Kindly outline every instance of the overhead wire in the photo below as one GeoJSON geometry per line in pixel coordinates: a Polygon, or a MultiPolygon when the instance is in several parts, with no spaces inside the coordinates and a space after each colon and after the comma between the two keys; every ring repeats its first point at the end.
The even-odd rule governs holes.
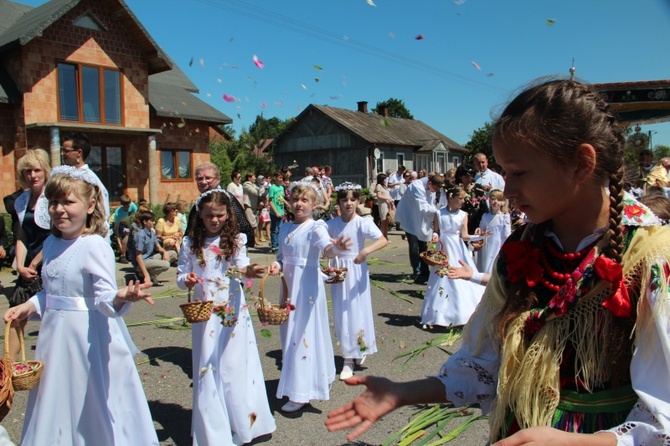
{"type": "Polygon", "coordinates": [[[342,35],[270,10],[256,6],[240,0],[195,0],[199,3],[219,8],[274,26],[330,43],[348,48],[376,57],[381,58],[416,69],[422,69],[435,75],[489,89],[498,92],[502,89],[480,81],[419,61],[389,51],[351,38],[344,39],[342,35]]]}

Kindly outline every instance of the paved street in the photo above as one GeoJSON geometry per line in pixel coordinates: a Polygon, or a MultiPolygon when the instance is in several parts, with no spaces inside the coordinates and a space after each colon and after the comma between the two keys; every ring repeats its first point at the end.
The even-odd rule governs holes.
{"type": "MultiPolygon", "coordinates": [[[[191,444],[190,427],[192,394],[191,383],[191,332],[189,327],[169,319],[183,316],[178,306],[186,298],[176,297],[164,297],[156,300],[156,305],[137,304],[125,318],[134,341],[141,351],[136,360],[161,444],[185,446],[191,444]],[[168,320],[160,325],[151,321],[168,320]]],[[[393,356],[418,346],[442,334],[423,330],[417,324],[422,302],[418,292],[422,287],[401,280],[410,273],[406,242],[400,239],[400,232],[392,232],[390,236],[392,243],[385,249],[372,255],[370,263],[375,324],[379,352],[369,357],[357,374],[385,376],[395,380],[412,380],[436,373],[447,354],[438,348],[431,348],[406,367],[399,361],[392,362],[393,356]]],[[[360,392],[360,388],[351,388],[339,381],[333,383],[330,401],[315,401],[305,410],[296,414],[283,414],[279,409],[285,400],[279,401],[275,397],[280,371],[281,352],[278,326],[262,327],[257,321],[255,328],[271,407],[277,422],[277,431],[269,437],[258,439],[252,444],[265,445],[347,445],[344,432],[328,433],[323,424],[327,412],[349,401],[360,392]],[[267,329],[272,334],[269,338],[261,335],[261,329],[267,329]]],[[[353,445],[380,444],[394,432],[406,424],[417,408],[409,407],[397,411],[384,419],[353,445]]],[[[10,414],[2,422],[15,442],[19,441],[28,392],[17,392],[10,414]]],[[[485,445],[488,432],[486,421],[478,421],[451,444],[461,445],[485,445]]],[[[251,250],[250,255],[253,261],[269,266],[273,259],[267,247],[251,250]]],[[[175,287],[175,268],[160,277],[166,285],[150,289],[155,294],[175,287]]],[[[279,278],[269,278],[265,288],[265,296],[273,300],[279,295],[279,278]]],[[[27,329],[28,345],[34,347],[39,327],[38,323],[30,322],[27,329]]],[[[14,276],[6,272],[0,274],[5,294],[10,294],[14,276]]],[[[130,272],[129,265],[118,265],[118,281],[123,284],[125,274],[130,272]]],[[[338,373],[342,365],[339,349],[335,343],[336,365],[338,373]]],[[[0,312],[7,308],[6,299],[0,298],[0,312]]],[[[256,280],[252,289],[256,294],[261,280],[256,280]]],[[[446,349],[452,351],[457,348],[458,343],[446,349]]]]}

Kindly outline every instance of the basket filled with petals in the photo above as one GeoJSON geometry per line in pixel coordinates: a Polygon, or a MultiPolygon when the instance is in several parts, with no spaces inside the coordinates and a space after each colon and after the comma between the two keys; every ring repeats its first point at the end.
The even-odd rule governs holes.
{"type": "Polygon", "coordinates": [[[438,244],[440,249],[430,249],[419,254],[420,258],[427,264],[430,266],[440,266],[448,263],[449,258],[447,253],[441,250],[442,246],[441,242],[438,241],[435,246],[435,248],[438,248],[438,244]]]}
{"type": "Polygon", "coordinates": [[[345,279],[347,275],[348,269],[345,267],[340,267],[338,258],[335,256],[335,266],[331,266],[331,261],[329,258],[326,267],[322,267],[322,273],[328,276],[324,283],[333,284],[342,283],[345,279]]]}
{"type": "MultiPolygon", "coordinates": [[[[19,391],[32,389],[38,382],[43,369],[43,365],[41,361],[25,359],[25,350],[23,329],[17,325],[16,330],[18,334],[20,345],[21,360],[11,363],[12,383],[13,389],[19,391]]],[[[5,359],[10,360],[9,345],[9,336],[11,324],[7,323],[5,330],[5,340],[4,349],[5,359]]]]}
{"type": "Polygon", "coordinates": [[[212,314],[213,301],[209,301],[191,300],[191,291],[189,288],[188,295],[188,303],[180,304],[179,306],[187,322],[192,323],[207,322],[212,314]]]}
{"type": "MultiPolygon", "coordinates": [[[[276,325],[284,324],[288,319],[289,314],[295,307],[291,304],[289,300],[283,300],[278,304],[270,304],[265,297],[264,293],[264,289],[266,281],[269,276],[269,272],[268,271],[261,281],[259,291],[259,299],[256,307],[259,319],[263,324],[276,325]]],[[[283,274],[279,274],[282,281],[282,295],[284,299],[288,299],[288,287],[283,274]]]]}

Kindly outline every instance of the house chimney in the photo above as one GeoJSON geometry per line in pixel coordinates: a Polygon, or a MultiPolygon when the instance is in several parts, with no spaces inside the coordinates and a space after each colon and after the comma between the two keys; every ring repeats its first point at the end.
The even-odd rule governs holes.
{"type": "Polygon", "coordinates": [[[389,116],[389,107],[387,106],[383,106],[382,105],[381,110],[383,117],[388,118],[389,116]]]}
{"type": "Polygon", "coordinates": [[[358,106],[358,112],[359,112],[367,114],[368,112],[367,106],[368,102],[366,101],[361,101],[357,102],[358,106]]]}

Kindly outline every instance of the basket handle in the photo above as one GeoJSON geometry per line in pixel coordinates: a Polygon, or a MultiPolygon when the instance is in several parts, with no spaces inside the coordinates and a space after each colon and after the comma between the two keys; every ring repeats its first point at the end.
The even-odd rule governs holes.
{"type": "MultiPolygon", "coordinates": [[[[6,324],[5,330],[4,347],[4,357],[11,363],[12,361],[10,356],[9,347],[9,336],[12,323],[11,321],[6,324]]],[[[20,345],[21,361],[25,363],[25,353],[24,336],[23,329],[19,324],[15,328],[18,334],[19,341],[20,345]]]]}
{"type": "MultiPolygon", "coordinates": [[[[267,302],[264,296],[264,289],[265,283],[267,279],[270,275],[269,268],[261,281],[259,289],[259,303],[261,308],[266,308],[267,302]]],[[[282,300],[280,303],[280,307],[285,307],[285,303],[288,299],[288,287],[283,273],[280,273],[279,275],[282,281],[283,291],[282,296],[282,300]]]]}

